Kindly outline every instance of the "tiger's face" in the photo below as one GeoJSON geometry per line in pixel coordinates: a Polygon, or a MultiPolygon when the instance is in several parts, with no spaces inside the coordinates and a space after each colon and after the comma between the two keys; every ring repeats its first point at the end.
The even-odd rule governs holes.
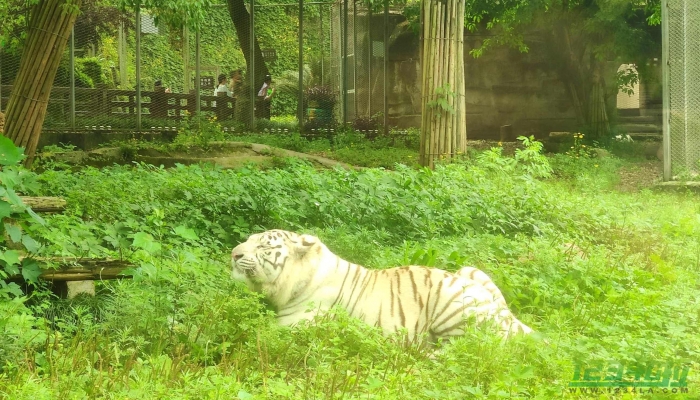
{"type": "Polygon", "coordinates": [[[246,242],[240,244],[233,249],[231,254],[232,266],[232,279],[244,282],[254,290],[262,284],[275,282],[283,272],[286,264],[292,259],[303,256],[313,245],[317,243],[318,239],[309,235],[302,235],[292,232],[280,230],[271,230],[262,233],[251,235],[246,242]]]}

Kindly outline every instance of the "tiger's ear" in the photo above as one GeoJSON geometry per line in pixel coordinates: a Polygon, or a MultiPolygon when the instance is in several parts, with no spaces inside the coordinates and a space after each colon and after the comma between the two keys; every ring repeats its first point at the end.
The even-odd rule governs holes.
{"type": "Polygon", "coordinates": [[[299,240],[296,247],[297,253],[301,254],[301,255],[305,254],[319,242],[318,238],[308,234],[300,235],[299,240]]]}

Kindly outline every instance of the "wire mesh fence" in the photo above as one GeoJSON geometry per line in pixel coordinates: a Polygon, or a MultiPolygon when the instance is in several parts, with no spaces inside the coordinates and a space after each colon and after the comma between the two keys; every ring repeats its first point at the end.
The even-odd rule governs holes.
{"type": "Polygon", "coordinates": [[[700,2],[693,0],[668,0],[668,36],[670,111],[670,146],[672,175],[677,176],[686,173],[697,174],[700,170],[700,26],[697,22],[700,18],[700,2]]]}
{"type": "Polygon", "coordinates": [[[332,55],[332,63],[331,67],[333,75],[338,77],[337,87],[341,90],[339,119],[365,134],[374,135],[379,133],[383,127],[386,133],[390,124],[388,98],[395,98],[396,93],[392,93],[387,77],[390,69],[388,43],[401,32],[396,21],[388,17],[399,13],[391,10],[382,2],[368,2],[360,0],[337,0],[333,8],[332,20],[338,28],[334,30],[333,44],[330,50],[332,55]]]}
{"type": "MultiPolygon", "coordinates": [[[[387,3],[362,0],[322,0],[318,1],[246,0],[242,20],[236,21],[226,3],[216,4],[207,10],[199,32],[156,22],[147,8],[137,12],[124,12],[106,3],[92,3],[82,10],[53,85],[44,125],[44,130],[175,131],[192,123],[195,114],[220,125],[226,130],[245,131],[252,129],[274,131],[299,125],[303,134],[325,133],[345,125],[369,135],[377,135],[391,126],[419,126],[420,114],[418,36],[409,29],[401,9],[389,8],[387,3]]],[[[0,109],[5,109],[19,65],[26,27],[18,26],[14,37],[0,49],[0,109]]]]}
{"type": "MultiPolygon", "coordinates": [[[[288,2],[254,0],[246,2],[244,22],[237,25],[225,4],[218,4],[207,10],[199,32],[157,24],[147,10],[127,14],[109,5],[91,5],[81,12],[52,88],[44,126],[45,130],[175,130],[198,114],[229,129],[245,126],[264,130],[298,123],[321,126],[333,125],[339,118],[340,78],[333,75],[335,64],[330,50],[339,36],[337,26],[332,23],[334,3],[326,1],[288,2]],[[249,63],[247,50],[252,42],[254,50],[249,63]]],[[[5,109],[19,65],[26,29],[20,24],[0,50],[0,109],[5,109]]]]}

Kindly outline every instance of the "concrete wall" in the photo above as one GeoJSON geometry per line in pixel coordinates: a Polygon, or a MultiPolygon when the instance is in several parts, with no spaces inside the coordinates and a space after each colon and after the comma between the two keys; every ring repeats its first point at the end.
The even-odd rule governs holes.
{"type": "Polygon", "coordinates": [[[466,88],[467,136],[473,139],[485,138],[498,139],[501,125],[512,125],[514,135],[534,135],[538,137],[546,136],[550,131],[566,131],[576,128],[576,116],[567,91],[556,72],[548,62],[542,46],[532,45],[527,53],[521,53],[513,49],[501,47],[489,49],[481,57],[476,59],[468,53],[472,50],[480,46],[484,36],[469,33],[465,37],[465,74],[466,88]]]}
{"type": "MultiPolygon", "coordinates": [[[[533,45],[528,53],[521,53],[516,50],[501,47],[489,49],[482,57],[476,59],[468,52],[480,46],[485,36],[467,33],[465,37],[465,67],[467,122],[467,134],[470,139],[499,139],[501,125],[512,125],[514,135],[533,134],[538,137],[546,136],[550,131],[566,131],[576,128],[575,113],[566,89],[548,61],[543,46],[533,45]]],[[[420,127],[420,71],[417,38],[399,38],[390,46],[389,69],[389,115],[391,124],[400,127],[420,127]]]]}

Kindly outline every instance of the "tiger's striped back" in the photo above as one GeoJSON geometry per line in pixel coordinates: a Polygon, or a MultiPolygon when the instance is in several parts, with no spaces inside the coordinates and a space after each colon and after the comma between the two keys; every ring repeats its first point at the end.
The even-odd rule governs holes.
{"type": "Polygon", "coordinates": [[[426,337],[433,343],[436,339],[462,335],[468,320],[472,319],[478,323],[489,320],[494,322],[504,338],[516,333],[529,333],[533,330],[521,322],[511,313],[501,292],[495,284],[484,272],[472,267],[465,267],[455,273],[433,268],[413,266],[374,270],[343,260],[334,254],[316,237],[275,230],[253,236],[232,251],[232,278],[246,282],[251,289],[264,293],[276,307],[280,324],[291,325],[337,306],[344,308],[350,315],[382,329],[386,334],[406,329],[410,338],[415,340],[426,337]]]}

